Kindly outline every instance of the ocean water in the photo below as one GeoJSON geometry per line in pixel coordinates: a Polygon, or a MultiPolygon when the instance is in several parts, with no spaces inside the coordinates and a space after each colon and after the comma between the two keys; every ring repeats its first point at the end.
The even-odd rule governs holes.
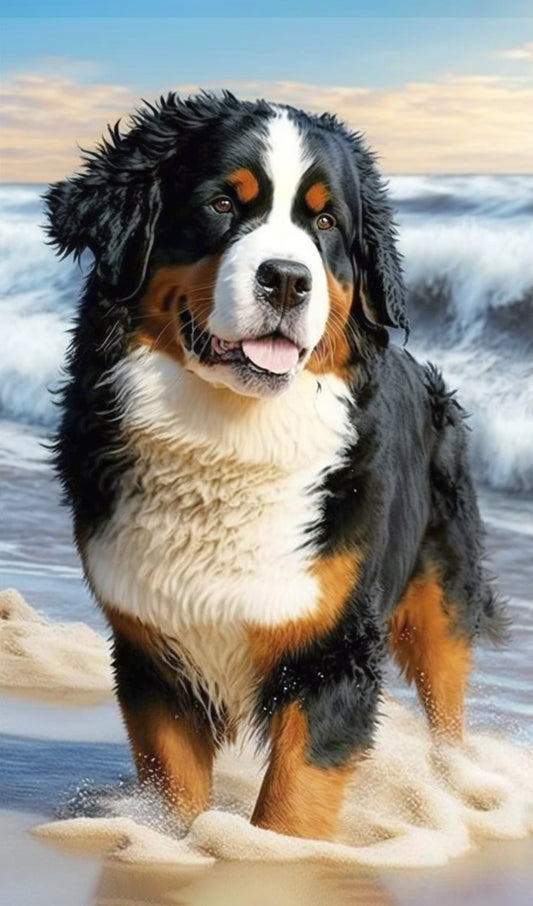
{"type": "MultiPolygon", "coordinates": [[[[470,725],[499,733],[520,744],[533,742],[532,659],[533,615],[533,176],[394,177],[389,184],[398,213],[399,235],[409,289],[411,332],[408,348],[418,359],[436,362],[470,414],[471,458],[487,532],[488,563],[508,601],[513,623],[512,642],[502,651],[483,646],[478,652],[468,700],[470,725]]],[[[52,621],[81,621],[105,634],[104,622],[86,590],[72,540],[68,515],[59,502],[60,490],[49,468],[46,444],[57,418],[53,392],[59,383],[70,326],[89,261],[58,260],[44,241],[40,195],[44,187],[32,185],[0,186],[0,323],[2,334],[0,372],[0,588],[17,587],[31,604],[52,621]]],[[[0,731],[0,748],[13,773],[4,773],[4,800],[0,789],[0,806],[50,815],[76,777],[85,778],[90,764],[95,782],[106,783],[132,767],[121,731],[109,731],[103,741],[89,718],[85,738],[79,713],[70,738],[67,721],[51,708],[46,731],[43,718],[24,721],[30,706],[19,707],[0,700],[0,716],[7,717],[7,732],[0,731]],[[35,777],[35,764],[49,764],[50,783],[35,777]],[[68,760],[64,786],[56,759],[68,760]]],[[[415,709],[413,698],[391,670],[389,688],[397,699],[415,709]]],[[[106,716],[106,729],[117,718],[106,716]]]]}

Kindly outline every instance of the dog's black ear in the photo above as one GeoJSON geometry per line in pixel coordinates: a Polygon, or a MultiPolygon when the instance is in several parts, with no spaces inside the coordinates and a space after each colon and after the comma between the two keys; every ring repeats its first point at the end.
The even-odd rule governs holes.
{"type": "Polygon", "coordinates": [[[357,149],[360,205],[356,238],[353,251],[358,289],[355,303],[362,306],[365,319],[372,324],[379,326],[402,328],[408,337],[409,327],[406,305],[406,293],[400,255],[396,246],[396,230],[392,207],[387,195],[386,187],[376,168],[371,155],[359,145],[357,149]]]}
{"type": "MultiPolygon", "coordinates": [[[[237,111],[253,110],[256,105],[240,101],[227,91],[219,97],[208,92],[183,100],[171,92],[154,104],[147,103],[132,116],[130,130],[122,135],[117,122],[94,152],[84,152],[85,168],[80,175],[52,186],[45,195],[46,212],[48,216],[48,234],[62,253],[79,255],[87,248],[94,254],[96,274],[105,292],[113,299],[125,300],[132,297],[140,288],[145,277],[158,219],[162,208],[160,182],[170,164],[179,169],[179,155],[190,138],[194,138],[205,125],[237,111]]],[[[264,112],[270,110],[265,103],[264,112]]]]}
{"type": "Polygon", "coordinates": [[[133,169],[125,154],[123,167],[118,166],[116,148],[112,159],[109,144],[105,143],[86,164],[86,171],[73,179],[60,182],[50,187],[45,196],[46,211],[49,221],[47,231],[53,242],[64,255],[72,253],[79,257],[86,248],[94,254],[96,273],[105,291],[114,299],[125,300],[134,295],[143,282],[154,237],[155,226],[161,209],[161,201],[158,180],[153,172],[133,169]]]}

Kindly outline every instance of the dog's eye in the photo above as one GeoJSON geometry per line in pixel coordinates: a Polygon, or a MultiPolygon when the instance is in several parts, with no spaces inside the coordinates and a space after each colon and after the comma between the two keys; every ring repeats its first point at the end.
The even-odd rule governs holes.
{"type": "Polygon", "coordinates": [[[336,225],[336,221],[334,217],[329,214],[323,213],[316,218],[316,224],[319,230],[328,230],[332,228],[336,225]]]}
{"type": "Polygon", "coordinates": [[[229,197],[225,196],[220,196],[211,201],[211,206],[214,211],[220,214],[229,213],[233,211],[233,203],[229,197]]]}

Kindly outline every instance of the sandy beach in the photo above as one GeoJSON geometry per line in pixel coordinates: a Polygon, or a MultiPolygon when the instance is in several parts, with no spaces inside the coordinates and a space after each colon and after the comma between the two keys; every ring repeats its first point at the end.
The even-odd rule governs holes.
{"type": "Polygon", "coordinates": [[[239,906],[302,906],[409,906],[425,906],[429,901],[436,906],[448,906],[452,902],[466,902],[471,906],[496,906],[505,902],[514,906],[529,906],[532,878],[531,860],[533,848],[529,840],[510,843],[493,842],[466,860],[455,861],[438,869],[397,872],[386,871],[334,870],[311,864],[219,863],[208,869],[187,869],[152,865],[148,867],[104,862],[93,855],[80,856],[45,845],[32,837],[30,830],[38,816],[26,813],[0,812],[0,870],[10,906],[76,906],[82,904],[97,906],[239,906]],[[24,870],[31,862],[31,872],[24,870]]]}

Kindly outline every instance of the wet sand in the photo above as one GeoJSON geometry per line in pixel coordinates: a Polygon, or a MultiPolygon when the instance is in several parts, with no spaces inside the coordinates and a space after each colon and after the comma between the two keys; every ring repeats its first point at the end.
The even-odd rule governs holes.
{"type": "Polygon", "coordinates": [[[478,906],[530,906],[533,886],[533,843],[531,839],[509,842],[494,841],[468,857],[435,869],[380,871],[341,871],[310,864],[219,863],[208,869],[180,869],[154,865],[142,867],[101,862],[97,857],[72,855],[34,838],[29,831],[39,819],[39,815],[0,811],[0,870],[6,906],[157,906],[308,906],[428,906],[449,906],[454,903],[478,906]]]}
{"type": "MultiPolygon", "coordinates": [[[[82,624],[57,625],[39,616],[16,595],[0,596],[1,626],[0,647],[11,655],[11,689],[0,694],[2,780],[0,826],[2,884],[10,905],[137,906],[176,904],[183,906],[271,906],[373,904],[448,904],[454,900],[491,906],[504,902],[516,906],[530,901],[533,873],[533,777],[533,751],[494,734],[470,733],[462,749],[434,748],[422,718],[392,698],[386,699],[375,749],[348,794],[338,839],[332,844],[286,838],[250,827],[247,819],[257,792],[262,766],[248,746],[225,752],[219,761],[214,790],[214,809],[197,818],[187,833],[175,826],[157,798],[142,797],[135,787],[130,757],[118,709],[113,699],[105,657],[101,657],[87,684],[80,682],[80,667],[92,654],[102,655],[107,649],[100,636],[82,624]],[[29,687],[30,666],[37,677],[46,669],[45,688],[29,687]],[[75,658],[65,661],[64,646],[74,642],[75,658]],[[100,678],[99,698],[94,698],[94,675],[100,678]]],[[[4,686],[10,677],[4,668],[4,686]]]]}
{"type": "Polygon", "coordinates": [[[29,831],[43,816],[30,813],[0,810],[0,856],[1,898],[2,906],[62,906],[87,906],[95,902],[93,894],[98,884],[101,868],[96,861],[56,851],[30,835],[29,831]]]}

